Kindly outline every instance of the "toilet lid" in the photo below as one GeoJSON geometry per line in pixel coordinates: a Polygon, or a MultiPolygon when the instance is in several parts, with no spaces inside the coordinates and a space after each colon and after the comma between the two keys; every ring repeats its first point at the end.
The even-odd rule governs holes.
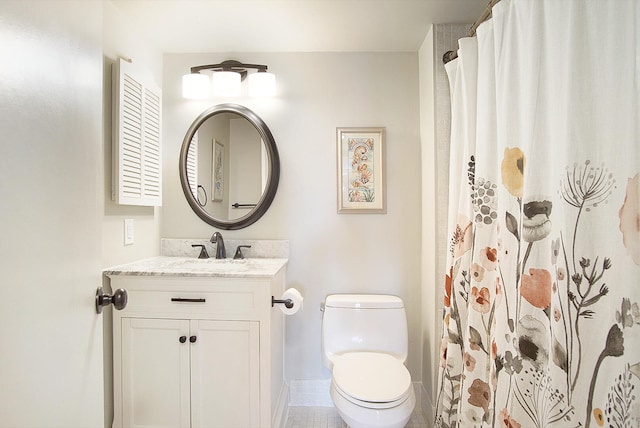
{"type": "Polygon", "coordinates": [[[374,403],[382,403],[396,401],[404,397],[411,386],[411,380],[409,372],[402,362],[389,354],[365,352],[353,352],[334,356],[333,379],[335,385],[345,393],[358,400],[374,403]]]}

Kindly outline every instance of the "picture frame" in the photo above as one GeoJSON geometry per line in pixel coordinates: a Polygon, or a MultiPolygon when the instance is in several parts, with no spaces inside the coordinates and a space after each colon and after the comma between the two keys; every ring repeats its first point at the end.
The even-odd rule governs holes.
{"type": "Polygon", "coordinates": [[[385,127],[338,127],[337,132],[337,213],[375,213],[382,214],[386,213],[385,195],[386,191],[385,150],[385,127]]]}
{"type": "Polygon", "coordinates": [[[212,201],[219,202],[223,200],[224,190],[224,162],[225,156],[224,149],[225,151],[224,145],[216,140],[214,140],[214,146],[212,164],[212,201]]]}

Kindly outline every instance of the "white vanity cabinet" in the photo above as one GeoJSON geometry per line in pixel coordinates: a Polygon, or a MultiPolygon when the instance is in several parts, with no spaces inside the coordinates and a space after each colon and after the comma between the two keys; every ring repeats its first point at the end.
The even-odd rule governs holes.
{"type": "Polygon", "coordinates": [[[110,279],[112,290],[123,288],[128,292],[128,304],[122,311],[113,311],[114,428],[162,427],[201,428],[265,428],[278,425],[286,399],[286,389],[283,377],[283,313],[277,308],[272,308],[271,298],[280,296],[284,290],[284,262],[281,269],[263,277],[149,275],[120,271],[105,272],[110,279]]]}

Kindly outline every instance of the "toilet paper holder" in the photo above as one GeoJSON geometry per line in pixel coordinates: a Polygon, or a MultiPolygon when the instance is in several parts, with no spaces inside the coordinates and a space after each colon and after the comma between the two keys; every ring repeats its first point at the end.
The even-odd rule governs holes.
{"type": "Polygon", "coordinates": [[[285,299],[283,300],[275,299],[273,295],[272,297],[272,301],[271,303],[273,308],[275,304],[284,304],[286,308],[290,309],[293,308],[294,304],[292,300],[290,299],[285,299]]]}

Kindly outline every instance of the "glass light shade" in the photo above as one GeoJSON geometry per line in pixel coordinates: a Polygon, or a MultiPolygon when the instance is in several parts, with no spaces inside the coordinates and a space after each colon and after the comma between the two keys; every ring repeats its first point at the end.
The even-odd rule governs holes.
{"type": "Polygon", "coordinates": [[[200,73],[191,73],[183,76],[182,79],[182,93],[184,98],[191,99],[204,99],[208,97],[210,92],[210,81],[208,76],[200,73]]]}
{"type": "Polygon", "coordinates": [[[231,97],[240,96],[241,92],[241,77],[239,73],[228,71],[219,71],[213,73],[212,78],[213,92],[214,96],[231,97]]]}
{"type": "Polygon", "coordinates": [[[260,97],[270,97],[275,95],[276,83],[276,79],[274,74],[266,72],[257,72],[251,74],[248,76],[249,92],[249,96],[260,97]]]}

